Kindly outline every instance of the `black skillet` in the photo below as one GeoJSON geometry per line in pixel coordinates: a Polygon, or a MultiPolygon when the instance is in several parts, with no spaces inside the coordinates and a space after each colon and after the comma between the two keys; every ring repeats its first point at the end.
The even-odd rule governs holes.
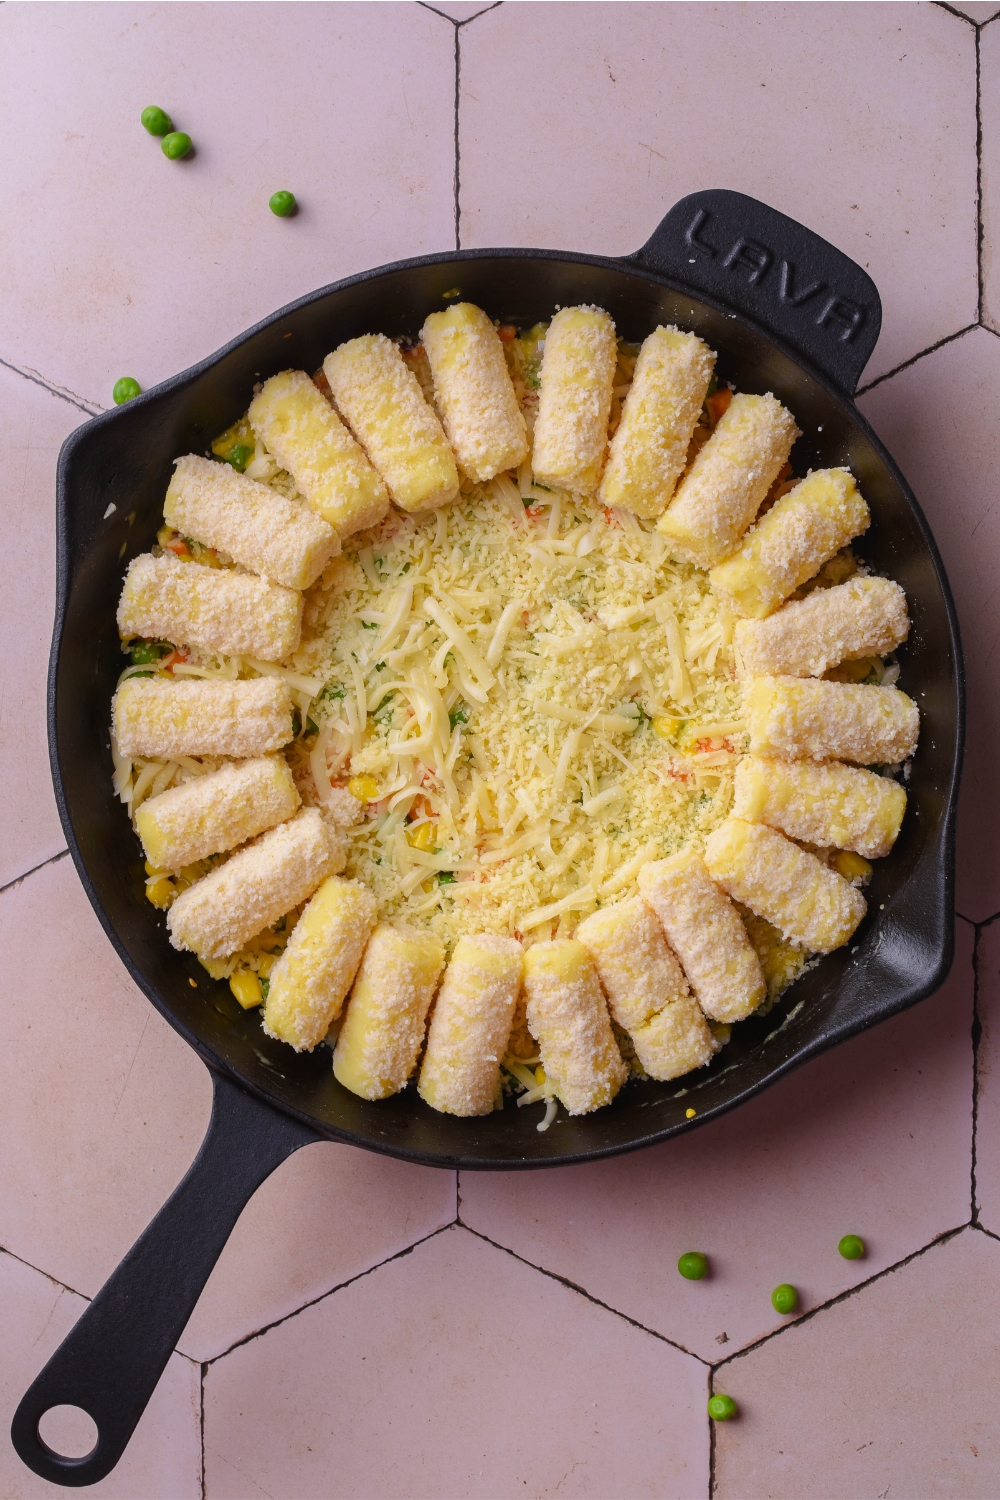
{"type": "Polygon", "coordinates": [[[292,303],[199,365],[73,433],[62,448],[58,473],[58,606],[49,674],[48,715],[52,773],[68,846],[99,920],[133,978],[168,1022],[199,1052],[213,1074],[214,1104],[208,1134],[191,1170],[35,1380],[11,1425],[14,1447],[29,1468],[54,1483],[82,1486],[101,1480],[117,1463],[239,1215],[256,1188],[290,1153],[325,1138],[438,1167],[505,1170],[589,1161],[659,1142],[730,1110],[809,1058],[925,997],[942,984],[953,954],[953,828],[963,736],[963,669],[955,611],[937,548],[909,486],[853,404],[852,396],[878,336],[882,308],[872,279],[839,251],[792,220],[741,194],[709,190],[675,205],[640,252],[622,259],[537,250],[481,250],[424,256],[349,278],[292,303]],[[793,454],[794,469],[848,464],[874,514],[859,550],[874,570],[902,583],[914,623],[901,657],[903,685],[916,695],[924,719],[903,832],[891,857],[878,864],[869,891],[869,915],[852,942],[802,977],[770,1016],[745,1022],[716,1061],[690,1087],[632,1083],[609,1108],[580,1119],[559,1118],[545,1135],[535,1129],[538,1111],[513,1108],[473,1121],[434,1114],[411,1089],[383,1103],[364,1102],[335,1083],[327,1049],[302,1057],[263,1036],[256,1013],[243,1013],[225,986],[167,944],[163,919],[145,899],[140,849],[111,785],[109,702],[123,662],[113,615],[126,562],[153,542],[174,457],[200,451],[245,410],[254,382],[292,365],[312,372],[335,344],[372,330],[411,336],[454,289],[495,315],[524,326],[549,317],[557,305],[596,303],[611,311],[621,336],[639,341],[660,322],[695,329],[718,353],[718,373],[743,391],[777,393],[804,430],[793,454]],[[83,1407],[98,1425],[98,1444],[85,1458],[68,1459],[49,1450],[37,1432],[41,1414],[60,1403],[83,1407]]]}

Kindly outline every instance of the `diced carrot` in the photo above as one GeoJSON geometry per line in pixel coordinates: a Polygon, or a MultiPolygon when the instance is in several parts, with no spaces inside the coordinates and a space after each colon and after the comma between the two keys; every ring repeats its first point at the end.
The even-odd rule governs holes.
{"type": "Polygon", "coordinates": [[[707,399],[706,404],[710,418],[713,424],[717,423],[728,408],[732,399],[732,393],[728,388],[720,387],[714,394],[707,399]]]}
{"type": "Polygon", "coordinates": [[[165,547],[179,557],[190,556],[190,550],[186,543],[183,539],[178,537],[166,543],[165,547]]]}
{"type": "Polygon", "coordinates": [[[513,341],[516,337],[517,329],[512,325],[500,324],[497,329],[498,334],[502,342],[507,343],[513,341]]]}

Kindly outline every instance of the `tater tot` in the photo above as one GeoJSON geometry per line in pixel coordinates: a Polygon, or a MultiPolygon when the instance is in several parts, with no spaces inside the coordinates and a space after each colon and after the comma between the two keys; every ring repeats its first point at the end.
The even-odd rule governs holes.
{"type": "Polygon", "coordinates": [[[418,1088],[425,1101],[437,1111],[463,1116],[486,1115],[493,1110],[501,1060],[509,1036],[522,976],[523,950],[516,940],[489,933],[460,937],[444,977],[431,1020],[418,1088]]]}
{"type": "Polygon", "coordinates": [[[905,593],[896,583],[882,578],[857,576],[832,588],[816,588],[802,600],[790,602],[766,619],[742,619],[735,621],[734,638],[745,675],[817,677],[843,662],[886,655],[907,638],[909,627],[905,593]]]}
{"type": "Polygon", "coordinates": [[[845,945],[866,913],[866,902],[860,891],[808,852],[772,828],[731,816],[708,837],[704,859],[710,875],[734,898],[778,929],[787,940],[809,952],[827,953],[845,945]]]}
{"type": "Polygon", "coordinates": [[[613,906],[602,908],[584,920],[577,929],[576,939],[585,946],[596,968],[614,1021],[631,1036],[640,1063],[649,1076],[663,1080],[674,1078],[708,1062],[718,1047],[701,1010],[691,996],[679,963],[669,948],[660,922],[640,895],[613,906]]]}
{"type": "Polygon", "coordinates": [[[445,952],[440,940],[429,930],[381,922],[369,941],[350,997],[334,1054],[333,1071],[340,1084],[364,1098],[374,1100],[388,1097],[404,1087],[414,1069],[423,1039],[427,1014],[443,967],[445,952]]]}
{"type": "Polygon", "coordinates": [[[677,954],[703,1012],[712,1019],[722,1022],[740,1021],[753,1012],[765,998],[766,986],[759,962],[738,913],[726,893],[712,880],[703,860],[696,854],[683,852],[668,859],[647,864],[639,871],[639,891],[661,922],[670,945],[677,954]]]}
{"type": "Polygon", "coordinates": [[[733,816],[777,828],[789,837],[821,847],[835,847],[854,851],[870,859],[888,855],[898,835],[907,803],[906,791],[898,783],[860,768],[839,763],[820,764],[810,760],[792,761],[747,755],[735,769],[733,816]]]}
{"type": "Polygon", "coordinates": [[[539,407],[534,429],[532,461],[535,482],[588,495],[597,490],[608,446],[608,425],[617,353],[614,322],[604,310],[591,306],[563,308],[555,314],[546,334],[540,373],[539,407]]]}
{"type": "Polygon", "coordinates": [[[324,1039],[332,1023],[338,1018],[376,920],[377,904],[373,894],[357,881],[333,877],[324,881],[300,917],[285,950],[272,971],[264,1016],[264,1031],[290,1045],[297,1051],[311,1051],[324,1039]]]}
{"type": "Polygon", "coordinates": [[[847,684],[802,678],[761,676],[750,679],[744,691],[744,708],[752,753],[792,759],[839,760],[866,765],[900,764],[914,754],[919,736],[919,712],[914,702],[898,688],[847,684]]]}
{"type": "Polygon", "coordinates": [[[533,944],[524,955],[524,983],[528,1029],[537,1041],[547,1082],[571,1115],[589,1113],[612,1101],[628,1075],[614,1037],[596,971],[584,945],[572,939],[556,939],[533,944]]]}
{"type": "Polygon", "coordinates": [[[487,313],[470,303],[458,303],[427,317],[420,335],[433,376],[436,399],[446,434],[461,468],[475,481],[486,482],[505,470],[519,466],[529,452],[526,424],[517,400],[501,341],[487,313]]]}

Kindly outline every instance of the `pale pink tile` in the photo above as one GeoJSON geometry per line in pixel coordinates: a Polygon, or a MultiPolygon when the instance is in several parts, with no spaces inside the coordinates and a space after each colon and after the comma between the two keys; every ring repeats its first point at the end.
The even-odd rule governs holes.
{"type": "Polygon", "coordinates": [[[1,8],[0,14],[0,122],[5,143],[5,211],[0,222],[0,357],[43,370],[48,377],[108,406],[114,379],[128,373],[146,387],[195,361],[290,299],[365,267],[454,245],[454,32],[442,19],[417,4],[286,4],[235,8],[203,3],[175,6],[80,4],[1,8]],[[196,144],[193,159],[170,163],[138,121],[143,106],[160,104],[196,144]],[[302,206],[298,217],[282,221],[269,213],[268,198],[278,188],[292,189],[302,206]]]}
{"type": "Polygon", "coordinates": [[[978,1098],[976,1128],[976,1194],[982,1223],[993,1233],[1000,1234],[1000,923],[994,923],[980,932],[977,953],[977,977],[978,1015],[982,1029],[977,1058],[978,1098]]]}
{"type": "Polygon", "coordinates": [[[468,1225],[710,1361],[785,1322],[772,1308],[769,1294],[782,1281],[798,1286],[803,1311],[829,1299],[970,1217],[972,942],[969,928],[961,926],[953,974],[938,995],[808,1065],[740,1110],[681,1139],[604,1164],[531,1174],[461,1174],[461,1217],[468,1225]],[[675,1269],[679,1255],[694,1249],[710,1255],[712,1276],[700,1282],[685,1281],[675,1269]],[[846,1232],[862,1235],[869,1251],[865,1260],[850,1263],[838,1255],[837,1243],[846,1232]]]}
{"type": "Polygon", "coordinates": [[[0,940],[6,959],[0,1007],[4,1045],[0,1062],[0,1129],[6,1146],[0,1156],[0,1244],[85,1295],[92,1295],[180,1180],[197,1151],[208,1122],[211,1093],[208,1071],[133,984],[97,922],[68,857],[38,871],[0,897],[0,940]]]}
{"type": "Polygon", "coordinates": [[[211,1358],[254,1330],[272,1322],[407,1247],[455,1217],[455,1174],[419,1167],[342,1145],[323,1143],[300,1150],[262,1185],[242,1216],[180,1342],[181,1349],[202,1361],[211,1358]]]}
{"type": "Polygon", "coordinates": [[[983,316],[989,326],[1000,330],[1000,22],[985,27],[980,36],[981,67],[982,167],[983,259],[983,316]]]}
{"type": "Polygon", "coordinates": [[[1000,912],[1000,862],[994,829],[1000,812],[1000,794],[996,774],[996,747],[1000,733],[1000,698],[996,690],[1000,665],[1000,509],[997,505],[995,430],[1000,419],[1000,337],[979,328],[937,350],[862,397],[859,404],[908,479],[926,515],[940,549],[958,608],[966,664],[968,727],[958,825],[957,908],[973,922],[1000,912]]]}
{"type": "Polygon", "coordinates": [[[981,1233],[968,1230],[809,1321],[717,1371],[714,1389],[733,1395],[741,1410],[737,1420],[716,1425],[714,1495],[722,1500],[796,1500],[819,1495],[828,1500],[856,1500],[860,1497],[960,1497],[964,1500],[995,1500],[1000,1472],[1000,1433],[993,1412],[993,1395],[1000,1380],[1000,1350],[995,1333],[1000,1281],[1000,1244],[981,1233]]]}
{"type": "Polygon", "coordinates": [[[903,4],[576,4],[502,5],[461,33],[461,186],[463,246],[531,244],[620,255],[639,249],[670,205],[696,189],[728,187],[753,195],[816,230],[869,270],[882,295],[886,321],[867,378],[884,372],[977,317],[974,30],[936,6],[903,4]]]}
{"type": "Polygon", "coordinates": [[[5,415],[4,440],[0,448],[0,492],[3,496],[5,544],[0,553],[0,630],[5,645],[0,655],[0,847],[0,887],[59,852],[65,845],[52,792],[46,741],[46,676],[54,607],[55,571],[55,471],[59,448],[70,431],[86,419],[87,413],[0,365],[0,397],[5,415]]]}
{"type": "MultiPolygon", "coordinates": [[[[38,1477],[22,1465],[6,1437],[15,1408],[29,1385],[87,1306],[85,1301],[11,1256],[0,1253],[0,1419],[5,1441],[0,1442],[0,1493],[8,1500],[36,1500],[66,1494],[65,1490],[38,1477]]],[[[109,1500],[194,1500],[201,1495],[199,1367],[175,1353],[170,1360],[118,1468],[98,1484],[81,1488],[78,1493],[109,1500]]],[[[45,1437],[68,1436],[78,1425],[60,1413],[53,1413],[54,1428],[44,1425],[45,1437]]]]}
{"type": "MultiPolygon", "coordinates": [[[[704,1496],[708,1486],[707,1380],[704,1366],[462,1229],[450,1229],[233,1352],[209,1368],[205,1382],[206,1497],[210,1500],[246,1500],[263,1494],[276,1500],[449,1497],[511,1497],[704,1496]]],[[[540,1185],[530,1174],[521,1179],[525,1195],[536,1199],[540,1185]]]]}

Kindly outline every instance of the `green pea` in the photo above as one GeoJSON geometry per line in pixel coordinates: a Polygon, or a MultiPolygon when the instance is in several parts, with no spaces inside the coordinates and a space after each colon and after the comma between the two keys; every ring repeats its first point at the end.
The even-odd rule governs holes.
{"type": "Polygon", "coordinates": [[[231,451],[227,461],[233,468],[242,473],[253,458],[255,450],[245,445],[238,444],[231,451]]]}
{"type": "Polygon", "coordinates": [[[144,641],[131,648],[130,657],[132,664],[139,665],[158,662],[162,655],[166,654],[170,648],[156,641],[144,641]]]}
{"type": "Polygon", "coordinates": [[[841,1238],[838,1245],[839,1252],[845,1259],[854,1260],[864,1257],[865,1252],[864,1242],[857,1235],[849,1234],[841,1238]]]}
{"type": "Polygon", "coordinates": [[[282,190],[274,193],[269,200],[269,207],[272,213],[280,217],[290,217],[296,212],[297,204],[295,197],[290,191],[282,190]]]}
{"type": "Polygon", "coordinates": [[[132,377],[122,377],[116,381],[113,390],[113,399],[116,405],[121,405],[141,394],[141,388],[138,382],[132,377]]]}
{"type": "Polygon", "coordinates": [[[798,1293],[794,1286],[787,1284],[781,1284],[775,1288],[771,1295],[772,1304],[776,1311],[782,1314],[789,1314],[794,1312],[798,1305],[798,1293]]]}
{"type": "Polygon", "coordinates": [[[738,1410],[736,1402],[729,1395],[713,1395],[708,1402],[708,1414],[714,1421],[728,1420],[736,1416],[738,1410]]]}
{"type": "Polygon", "coordinates": [[[176,160],[184,157],[192,150],[192,142],[190,136],[182,132],[171,132],[163,137],[161,148],[164,154],[171,160],[176,160]]]}
{"type": "Polygon", "coordinates": [[[677,1265],[678,1271],[685,1279],[694,1280],[700,1280],[706,1276],[708,1268],[707,1257],[701,1252],[688,1252],[680,1256],[677,1265]]]}
{"type": "Polygon", "coordinates": [[[169,116],[159,106],[147,106],[142,112],[140,117],[142,125],[151,135],[159,137],[167,135],[172,129],[172,123],[169,116]]]}
{"type": "Polygon", "coordinates": [[[439,885],[444,884],[456,883],[456,877],[454,873],[450,871],[441,871],[438,875],[438,881],[439,885]]]}

